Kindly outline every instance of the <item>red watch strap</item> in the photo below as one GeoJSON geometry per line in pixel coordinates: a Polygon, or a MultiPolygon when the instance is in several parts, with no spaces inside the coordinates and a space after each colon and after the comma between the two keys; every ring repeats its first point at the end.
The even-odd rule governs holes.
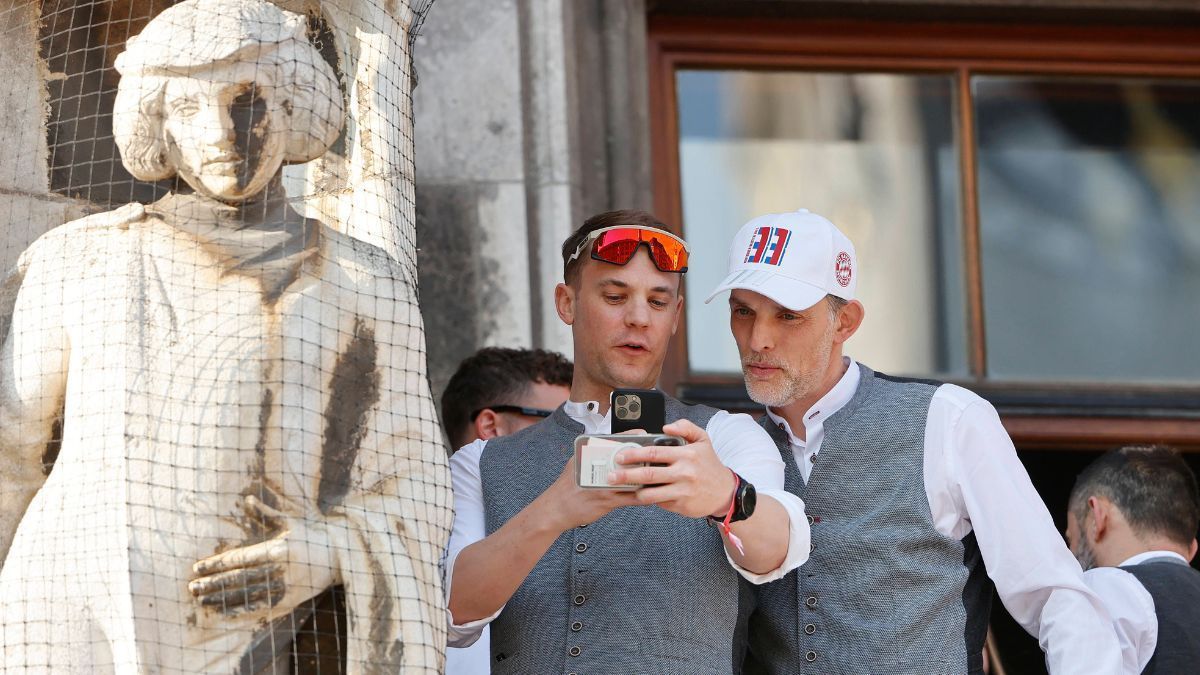
{"type": "Polygon", "coordinates": [[[744,555],[744,549],[741,540],[732,532],[730,527],[731,519],[736,509],[736,496],[741,483],[741,477],[731,469],[730,470],[734,478],[734,486],[730,501],[730,505],[723,519],[719,525],[720,529],[735,547],[741,555],[744,555]]]}
{"type": "Polygon", "coordinates": [[[731,469],[729,469],[734,478],[734,485],[730,497],[729,506],[724,516],[723,521],[727,524],[729,523],[736,508],[736,497],[741,481],[741,477],[731,469]]]}

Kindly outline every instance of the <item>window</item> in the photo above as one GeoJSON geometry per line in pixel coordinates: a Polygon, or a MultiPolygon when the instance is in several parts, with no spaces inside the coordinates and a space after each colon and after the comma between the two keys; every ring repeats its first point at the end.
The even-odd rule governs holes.
{"type": "Polygon", "coordinates": [[[970,82],[977,123],[976,142],[981,256],[988,376],[996,379],[1200,383],[1200,362],[1196,350],[1200,318],[1200,80],[1175,82],[1140,78],[1075,78],[1008,76],[976,76],[970,82]]]}
{"type": "Polygon", "coordinates": [[[735,345],[728,333],[725,300],[702,301],[723,275],[728,242],[741,223],[760,213],[808,208],[829,217],[855,241],[860,260],[859,292],[868,318],[846,352],[882,371],[962,382],[994,400],[1016,436],[1050,446],[1107,444],[1126,438],[1200,446],[1200,360],[1192,347],[1200,333],[1200,37],[1195,29],[896,24],[840,21],[747,21],[657,18],[649,26],[656,207],[663,218],[681,223],[696,252],[687,283],[687,321],[663,382],[694,399],[745,406],[735,345]]]}
{"type": "Polygon", "coordinates": [[[857,293],[869,310],[866,328],[853,338],[848,350],[881,371],[967,375],[958,162],[954,142],[954,82],[951,76],[874,73],[780,72],[681,69],[677,73],[680,169],[683,222],[697,255],[688,277],[687,320],[689,339],[688,364],[692,373],[740,374],[737,350],[728,332],[703,332],[700,327],[727,324],[728,310],[723,296],[706,305],[703,300],[725,275],[725,250],[740,225],[761,213],[790,211],[802,206],[832,219],[855,242],[860,271],[857,293]]]}

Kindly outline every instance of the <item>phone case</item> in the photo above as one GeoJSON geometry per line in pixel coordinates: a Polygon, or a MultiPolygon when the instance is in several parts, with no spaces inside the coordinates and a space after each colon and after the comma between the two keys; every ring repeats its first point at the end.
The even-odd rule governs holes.
{"type": "Polygon", "coordinates": [[[600,489],[637,490],[642,485],[607,485],[607,474],[614,468],[611,457],[622,448],[628,445],[642,445],[678,446],[686,444],[682,438],[663,434],[625,435],[579,435],[574,442],[576,462],[575,482],[579,487],[600,489]]]}
{"type": "Polygon", "coordinates": [[[661,434],[665,421],[665,397],[661,391],[650,389],[619,389],[612,391],[611,422],[611,430],[613,434],[639,429],[649,434],[661,434]]]}

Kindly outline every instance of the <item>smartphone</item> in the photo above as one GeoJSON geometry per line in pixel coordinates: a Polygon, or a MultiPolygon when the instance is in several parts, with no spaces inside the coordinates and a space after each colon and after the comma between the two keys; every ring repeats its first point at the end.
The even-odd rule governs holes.
{"type": "Polygon", "coordinates": [[[614,434],[637,429],[643,430],[646,434],[661,434],[665,421],[665,397],[661,391],[650,389],[623,389],[617,388],[611,394],[611,432],[614,434]]]}
{"type": "Polygon", "coordinates": [[[581,487],[621,490],[635,490],[644,486],[629,484],[608,484],[608,474],[618,468],[648,466],[644,463],[618,466],[614,460],[614,456],[623,449],[630,447],[654,445],[663,446],[681,446],[686,442],[681,438],[662,434],[624,435],[582,435],[577,437],[574,445],[576,460],[576,484],[581,487]]]}

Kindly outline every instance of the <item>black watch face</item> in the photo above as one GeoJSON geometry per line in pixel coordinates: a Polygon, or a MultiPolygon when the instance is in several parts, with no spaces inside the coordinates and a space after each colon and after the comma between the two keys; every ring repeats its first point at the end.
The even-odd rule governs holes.
{"type": "Polygon", "coordinates": [[[748,518],[753,515],[756,505],[756,491],[753,485],[743,482],[741,488],[738,492],[738,508],[737,519],[742,520],[748,518]]]}

